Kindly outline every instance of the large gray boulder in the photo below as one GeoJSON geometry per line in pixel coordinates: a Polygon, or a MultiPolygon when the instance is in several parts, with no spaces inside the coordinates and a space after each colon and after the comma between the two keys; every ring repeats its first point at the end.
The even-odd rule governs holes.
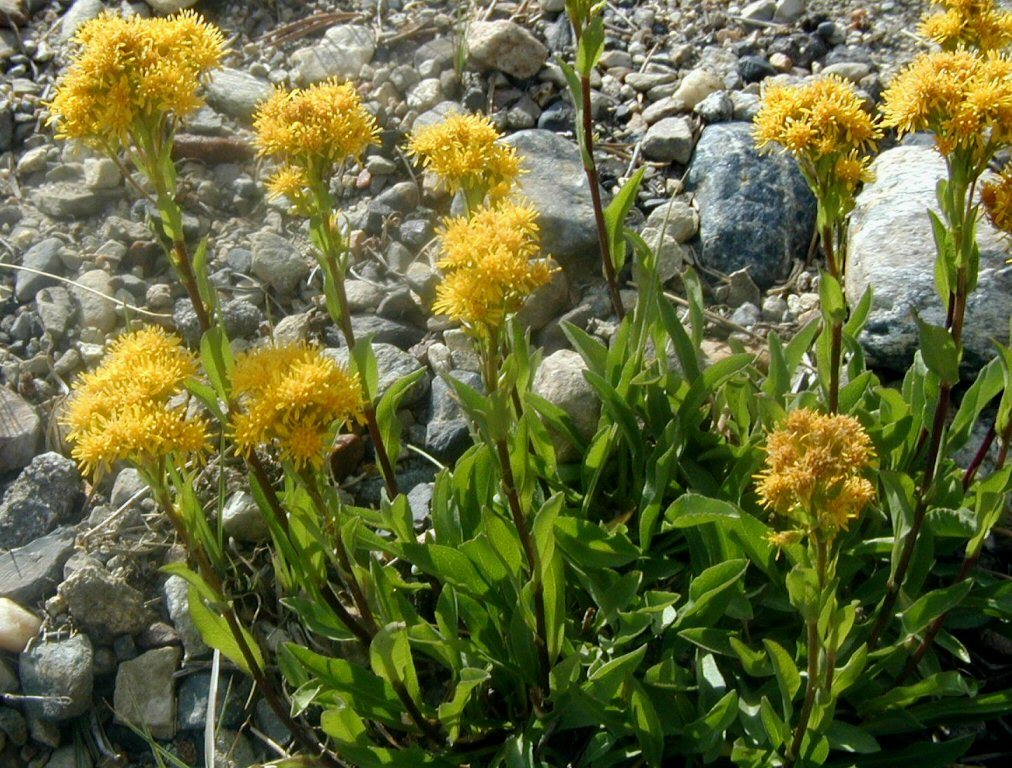
{"type": "MultiPolygon", "coordinates": [[[[942,157],[928,145],[913,144],[890,149],[878,156],[872,167],[877,179],[865,187],[859,196],[850,223],[845,287],[851,305],[858,301],[868,286],[872,287],[874,301],[861,342],[872,364],[893,371],[905,370],[918,346],[918,331],[912,314],[915,310],[925,322],[943,325],[947,307],[936,291],[934,279],[936,252],[928,210],[939,211],[935,193],[937,182],[947,175],[942,157]]],[[[1012,309],[1012,266],[1005,263],[1010,254],[1008,242],[984,219],[978,224],[978,243],[981,253],[979,284],[968,302],[963,339],[965,346],[964,363],[975,368],[995,355],[994,340],[1009,344],[1009,320],[1012,309]]]]}

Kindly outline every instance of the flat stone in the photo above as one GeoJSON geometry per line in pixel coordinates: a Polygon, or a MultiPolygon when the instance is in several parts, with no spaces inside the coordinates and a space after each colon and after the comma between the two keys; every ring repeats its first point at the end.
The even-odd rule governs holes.
{"type": "Polygon", "coordinates": [[[122,663],[117,670],[114,697],[115,721],[121,723],[128,723],[146,730],[156,739],[172,739],[175,734],[175,719],[176,711],[174,677],[180,661],[180,648],[166,647],[145,652],[136,658],[122,663]]]}
{"type": "Polygon", "coordinates": [[[692,155],[694,144],[694,138],[692,124],[688,119],[683,117],[668,117],[657,122],[648,129],[644,137],[642,145],[642,151],[645,158],[659,162],[675,162],[683,165],[688,163],[692,155]]]}
{"type": "Polygon", "coordinates": [[[531,32],[514,22],[505,20],[477,21],[468,25],[466,36],[467,53],[471,62],[480,68],[498,70],[516,78],[527,79],[536,75],[548,58],[549,50],[531,32]]]}
{"type": "Polygon", "coordinates": [[[220,68],[212,72],[204,90],[207,103],[216,110],[222,113],[239,119],[248,120],[253,114],[258,105],[272,95],[274,88],[270,83],[241,70],[229,68],[220,68]]]}
{"type": "Polygon", "coordinates": [[[751,123],[730,122],[707,126],[702,132],[686,177],[686,188],[694,194],[700,217],[699,239],[702,263],[726,274],[746,267],[758,287],[765,288],[786,277],[795,258],[806,258],[815,224],[816,207],[814,197],[793,159],[780,155],[759,155],[755,148],[751,123]]]}
{"type": "Polygon", "coordinates": [[[272,232],[262,230],[252,238],[252,271],[255,276],[282,295],[290,295],[309,274],[310,268],[308,261],[291,241],[272,232]]]}
{"type": "Polygon", "coordinates": [[[148,620],[143,594],[120,577],[102,568],[89,565],[75,571],[59,586],[59,593],[66,603],[70,613],[79,624],[98,640],[110,640],[121,635],[130,635],[138,633],[146,627],[148,620]]]}
{"type": "Polygon", "coordinates": [[[322,40],[316,44],[298,49],[290,55],[293,79],[300,85],[307,85],[333,77],[348,80],[356,80],[363,66],[371,61],[376,48],[375,34],[368,27],[353,25],[338,25],[327,30],[322,40]]]}
{"type": "Polygon", "coordinates": [[[555,133],[540,128],[513,133],[504,142],[515,147],[522,159],[522,166],[526,171],[519,179],[519,193],[530,201],[537,211],[543,254],[555,258],[563,268],[581,270],[586,268],[586,261],[598,258],[600,252],[591,196],[579,149],[575,143],[555,133]]]}
{"type": "Polygon", "coordinates": [[[19,395],[6,387],[0,386],[0,424],[0,473],[19,470],[30,462],[34,455],[42,435],[42,423],[36,409],[19,395]]]}
{"type": "Polygon", "coordinates": [[[70,528],[60,528],[22,547],[6,551],[0,551],[0,596],[7,597],[25,605],[32,605],[54,590],[62,577],[63,567],[74,551],[75,534],[70,528]]]}
{"type": "Polygon", "coordinates": [[[19,675],[23,693],[34,698],[24,701],[24,707],[26,714],[48,721],[60,722],[81,715],[92,706],[94,650],[87,635],[79,634],[68,639],[39,643],[19,656],[19,675]]]}
{"type": "Polygon", "coordinates": [[[57,525],[76,522],[74,517],[83,499],[82,482],[76,465],[73,461],[53,452],[48,452],[34,458],[7,490],[0,505],[0,540],[10,547],[20,547],[52,531],[57,525]]]}
{"type": "MultiPolygon", "coordinates": [[[[872,309],[860,340],[871,364],[897,372],[907,369],[919,344],[919,334],[911,312],[916,311],[926,323],[944,325],[946,307],[936,290],[934,276],[936,252],[928,211],[940,212],[935,195],[936,183],[946,176],[944,160],[932,147],[912,145],[893,148],[880,154],[871,167],[877,179],[864,187],[858,198],[849,226],[846,291],[853,307],[869,285],[873,292],[872,309]]],[[[995,356],[993,340],[1009,344],[1009,316],[1012,305],[1012,265],[1007,264],[1008,245],[1001,236],[982,215],[977,227],[980,267],[978,286],[969,298],[963,336],[965,365],[975,369],[995,356]]]]}
{"type": "Polygon", "coordinates": [[[82,183],[65,181],[45,184],[32,192],[30,196],[33,203],[40,211],[56,219],[66,220],[86,218],[99,214],[108,205],[122,196],[122,191],[118,189],[93,189],[82,183]]]}

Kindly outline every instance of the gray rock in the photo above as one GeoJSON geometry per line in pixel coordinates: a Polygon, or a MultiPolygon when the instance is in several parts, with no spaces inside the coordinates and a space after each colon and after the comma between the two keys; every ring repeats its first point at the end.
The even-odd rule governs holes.
{"type": "MultiPolygon", "coordinates": [[[[60,252],[64,245],[63,241],[54,237],[49,237],[35,244],[25,253],[22,259],[22,265],[32,269],[57,275],[63,273],[63,264],[60,258],[60,252]]],[[[18,301],[23,304],[33,300],[40,289],[57,284],[56,278],[24,271],[17,271],[15,281],[15,295],[18,301]]]]}
{"type": "Polygon", "coordinates": [[[188,584],[181,576],[170,575],[163,585],[162,590],[165,598],[166,608],[173,625],[182,643],[187,661],[208,654],[210,650],[203,640],[199,631],[193,623],[189,613],[188,584]]]}
{"type": "Polygon", "coordinates": [[[131,467],[120,470],[116,477],[110,495],[110,503],[114,508],[118,508],[128,503],[133,499],[138,500],[148,491],[148,487],[137,470],[131,467]]]}
{"type": "Polygon", "coordinates": [[[815,223],[815,200],[794,160],[780,155],[759,155],[755,149],[751,125],[746,123],[724,123],[704,128],[688,173],[686,188],[694,193],[700,216],[700,239],[702,263],[726,274],[746,267],[757,285],[765,288],[786,276],[794,258],[805,258],[815,223]]]}
{"type": "Polygon", "coordinates": [[[762,319],[768,322],[778,323],[783,321],[788,309],[787,302],[781,296],[775,295],[770,295],[763,301],[761,309],[761,315],[762,319]]]}
{"type": "Polygon", "coordinates": [[[216,730],[215,741],[215,752],[213,764],[219,768],[249,768],[256,763],[256,755],[248,738],[242,733],[223,728],[216,730]]]}
{"type": "Polygon", "coordinates": [[[4,103],[0,102],[0,152],[6,152],[12,148],[14,141],[14,118],[12,109],[9,103],[4,103]]]}
{"type": "Polygon", "coordinates": [[[749,275],[747,270],[738,270],[728,276],[729,280],[725,302],[729,307],[739,307],[744,304],[749,303],[758,306],[760,302],[761,293],[749,275]]]}
{"type": "Polygon", "coordinates": [[[408,502],[416,529],[424,528],[430,517],[434,487],[433,483],[427,482],[417,484],[408,492],[407,497],[408,502]]]}
{"type": "Polygon", "coordinates": [[[69,40],[81,24],[88,20],[97,16],[106,9],[102,0],[75,0],[60,20],[59,27],[59,41],[64,42],[69,40]]]}
{"type": "Polygon", "coordinates": [[[514,22],[506,20],[472,22],[467,29],[466,44],[470,61],[480,68],[498,70],[516,78],[527,79],[536,75],[548,58],[549,51],[531,32],[514,22]]]}
{"type": "Polygon", "coordinates": [[[310,271],[310,265],[292,242],[270,231],[262,231],[252,238],[252,263],[251,268],[254,275],[280,294],[287,295],[294,293],[299,284],[307,277],[310,271]]]}
{"type": "Polygon", "coordinates": [[[35,296],[36,306],[36,312],[44,330],[55,342],[64,337],[72,321],[76,315],[76,309],[73,304],[69,291],[62,287],[56,286],[40,290],[35,296]]]}
{"type": "Polygon", "coordinates": [[[83,750],[75,745],[65,745],[55,750],[51,755],[48,762],[46,764],[45,768],[92,768],[93,762],[90,754],[87,750],[83,750]]]}
{"type": "Polygon", "coordinates": [[[94,650],[87,635],[79,634],[65,640],[43,642],[23,652],[19,660],[19,674],[23,694],[40,698],[25,700],[24,705],[26,714],[48,721],[62,721],[84,714],[92,705],[94,650]]]}
{"type": "Polygon", "coordinates": [[[732,119],[734,112],[734,103],[731,96],[725,91],[719,91],[709,95],[696,105],[694,111],[706,124],[724,122],[732,119]]]}
{"type": "Polygon", "coordinates": [[[761,316],[760,309],[754,304],[746,302],[735,309],[730,319],[739,325],[750,328],[758,322],[761,316]]]}
{"type": "Polygon", "coordinates": [[[28,740],[28,728],[24,716],[18,711],[12,708],[0,706],[0,747],[3,746],[5,737],[13,744],[18,747],[24,746],[28,740]]]}
{"type": "Polygon", "coordinates": [[[291,344],[307,341],[311,330],[311,317],[309,313],[298,313],[282,318],[274,327],[272,335],[276,343],[291,344]]]}
{"type": "Polygon", "coordinates": [[[865,62],[839,62],[827,66],[821,71],[820,75],[834,75],[850,81],[856,85],[860,83],[861,80],[872,72],[872,66],[865,62]]]}
{"type": "Polygon", "coordinates": [[[0,463],[0,473],[18,470],[27,465],[34,456],[42,434],[41,420],[35,408],[18,394],[0,385],[0,463]]]}
{"type": "Polygon", "coordinates": [[[552,13],[557,13],[563,11],[565,8],[565,0],[539,0],[540,7],[544,11],[552,13]]]}
{"type": "Polygon", "coordinates": [[[93,189],[82,183],[65,181],[45,184],[33,191],[30,197],[35,206],[46,215],[63,220],[86,218],[100,213],[107,205],[121,197],[122,192],[118,189],[93,189]]]}
{"type": "Polygon", "coordinates": [[[690,71],[683,79],[676,90],[671,96],[673,100],[683,103],[686,109],[691,110],[710,94],[724,89],[724,84],[722,80],[710,71],[702,68],[698,68],[690,71]]]}
{"type": "Polygon", "coordinates": [[[63,566],[74,551],[75,534],[70,528],[59,528],[49,534],[35,540],[26,546],[6,551],[0,551],[0,597],[7,597],[21,604],[28,605],[38,601],[53,590],[62,578],[63,566]]]}
{"type": "MultiPolygon", "coordinates": [[[[423,367],[414,356],[389,343],[374,342],[372,346],[376,361],[378,373],[378,391],[373,397],[381,397],[399,380],[419,370],[423,367]]],[[[407,407],[419,401],[428,392],[428,379],[424,376],[407,391],[401,401],[401,407],[407,407]]],[[[343,366],[348,366],[350,358],[347,347],[337,349],[327,349],[326,353],[343,366]]]]}
{"type": "Polygon", "coordinates": [[[779,23],[793,23],[802,17],[806,11],[806,0],[778,0],[773,19],[779,23]]]}
{"type": "Polygon", "coordinates": [[[538,289],[529,296],[516,316],[517,320],[523,328],[532,332],[539,331],[570,307],[570,296],[569,281],[564,271],[558,268],[548,283],[538,289]]]}
{"type": "Polygon", "coordinates": [[[741,17],[749,21],[772,21],[776,10],[776,4],[775,0],[755,0],[743,8],[741,12],[741,17]]]}
{"type": "Polygon", "coordinates": [[[108,158],[87,158],[84,163],[84,179],[86,186],[92,189],[112,189],[118,187],[122,180],[122,176],[119,168],[114,161],[108,158]]]}
{"type": "Polygon", "coordinates": [[[352,316],[353,330],[357,339],[362,339],[368,336],[372,336],[374,343],[381,343],[391,345],[403,350],[407,350],[422,340],[425,332],[415,326],[381,317],[372,315],[352,316]]]}
{"type": "MultiPolygon", "coordinates": [[[[935,193],[937,181],[945,177],[945,161],[932,149],[925,146],[901,146],[882,153],[872,165],[877,180],[864,186],[849,224],[846,291],[853,306],[870,285],[873,292],[873,305],[861,341],[872,364],[895,371],[905,370],[918,346],[918,332],[911,313],[915,309],[924,321],[942,326],[947,308],[936,290],[933,276],[936,254],[928,210],[938,211],[935,193]]],[[[963,339],[965,347],[964,364],[975,368],[994,356],[993,339],[1009,344],[1009,309],[1012,305],[1012,265],[1005,264],[1009,252],[1000,234],[983,217],[978,226],[978,244],[981,251],[979,285],[968,301],[963,339]]]]}
{"type": "Polygon", "coordinates": [[[83,499],[82,482],[75,463],[57,453],[48,452],[33,459],[8,489],[0,506],[0,541],[10,548],[22,546],[50,532],[59,524],[72,523],[83,499]]]}
{"type": "Polygon", "coordinates": [[[0,694],[16,692],[20,686],[16,673],[4,659],[0,658],[0,694]]]}
{"type": "Polygon", "coordinates": [[[71,293],[76,301],[79,311],[79,323],[86,328],[92,328],[105,333],[112,331],[117,325],[116,302],[113,298],[115,291],[112,286],[112,275],[101,269],[92,269],[79,276],[75,285],[71,287],[71,293]]]}
{"type": "Polygon", "coordinates": [[[99,641],[111,640],[122,634],[136,634],[144,629],[149,618],[145,608],[143,594],[120,577],[100,567],[86,566],[71,574],[59,587],[59,593],[66,603],[69,611],[77,623],[99,641]]]}
{"type": "MultiPolygon", "coordinates": [[[[596,432],[600,413],[600,401],[583,374],[587,367],[579,354],[571,350],[559,350],[546,357],[534,377],[533,391],[566,412],[578,434],[589,441],[596,432]]],[[[553,435],[553,442],[559,461],[572,461],[579,457],[577,450],[563,435],[553,435]]]]}
{"type": "Polygon", "coordinates": [[[688,119],[683,117],[669,117],[661,120],[652,125],[647,131],[642,142],[642,151],[645,158],[659,162],[676,162],[683,165],[688,163],[692,155],[694,140],[692,125],[688,119]]]}
{"type": "Polygon", "coordinates": [[[519,179],[519,192],[537,208],[543,254],[553,256],[565,269],[576,268],[587,257],[597,257],[599,253],[598,238],[591,197],[579,150],[575,143],[549,131],[538,129],[516,132],[504,140],[514,146],[523,159],[523,167],[527,170],[519,179]]]}
{"type": "Polygon", "coordinates": [[[371,61],[376,47],[375,35],[369,27],[352,25],[339,25],[329,28],[321,41],[314,45],[298,49],[289,56],[292,67],[292,78],[300,85],[306,85],[333,77],[352,80],[357,79],[363,66],[371,61]]]}
{"type": "Polygon", "coordinates": [[[196,4],[199,0],[144,0],[158,15],[168,15],[190,7],[196,4]]]}
{"type": "MultiPolygon", "coordinates": [[[[211,677],[210,673],[198,673],[185,677],[180,683],[178,693],[177,723],[180,730],[204,730],[208,712],[211,677]]],[[[244,719],[244,704],[250,692],[251,681],[243,676],[225,673],[221,675],[218,683],[215,714],[216,726],[232,729],[240,727],[244,719]]]]}
{"type": "Polygon", "coordinates": [[[374,311],[383,298],[384,292],[379,286],[360,280],[351,279],[345,282],[345,287],[349,309],[353,313],[374,311]]]}
{"type": "Polygon", "coordinates": [[[117,722],[128,723],[148,731],[155,739],[170,739],[174,737],[176,708],[175,704],[174,675],[180,660],[180,649],[171,647],[153,649],[120,665],[117,672],[114,693],[115,718],[117,722]]]}
{"type": "Polygon", "coordinates": [[[215,70],[211,75],[205,87],[206,102],[217,111],[236,118],[246,120],[252,116],[258,104],[271,96],[274,90],[270,83],[243,71],[226,67],[215,70]]]}
{"type": "Polygon", "coordinates": [[[17,174],[22,177],[41,172],[46,170],[48,162],[49,146],[40,146],[26,151],[17,162],[16,167],[17,174]]]}
{"type": "Polygon", "coordinates": [[[269,529],[255,500],[251,495],[240,491],[231,496],[225,504],[222,510],[222,526],[227,534],[239,541],[256,543],[266,540],[269,536],[269,529]]]}
{"type": "MultiPolygon", "coordinates": [[[[430,419],[426,425],[425,450],[446,464],[453,464],[472,444],[469,423],[454,396],[451,386],[440,376],[433,379],[429,404],[430,419]]],[[[452,371],[449,375],[476,390],[483,391],[481,377],[474,372],[452,371]]]]}

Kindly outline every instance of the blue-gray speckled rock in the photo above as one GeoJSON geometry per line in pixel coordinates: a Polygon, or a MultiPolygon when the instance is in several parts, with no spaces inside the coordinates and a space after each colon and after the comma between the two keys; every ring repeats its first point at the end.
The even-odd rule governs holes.
{"type": "MultiPolygon", "coordinates": [[[[850,221],[846,289],[851,304],[857,302],[869,284],[873,291],[874,303],[861,341],[872,365],[898,371],[907,368],[918,345],[918,333],[911,311],[916,310],[924,321],[939,325],[945,321],[945,307],[934,284],[935,245],[927,209],[938,210],[935,194],[937,181],[945,176],[945,164],[940,155],[918,137],[916,144],[897,147],[882,153],[872,165],[877,180],[863,188],[850,221]]],[[[964,364],[976,368],[994,355],[993,338],[1009,344],[1009,320],[1012,309],[1012,266],[1005,263],[1010,254],[1008,244],[985,219],[978,224],[978,243],[981,253],[979,284],[968,303],[963,341],[965,345],[964,364]]]]}
{"type": "Polygon", "coordinates": [[[687,190],[694,192],[700,215],[700,230],[697,242],[700,247],[702,264],[727,274],[745,267],[757,285],[765,288],[786,277],[795,258],[805,259],[815,225],[816,207],[815,200],[794,160],[780,155],[759,155],[755,148],[751,123],[733,122],[705,127],[696,148],[686,180],[687,190]]]}

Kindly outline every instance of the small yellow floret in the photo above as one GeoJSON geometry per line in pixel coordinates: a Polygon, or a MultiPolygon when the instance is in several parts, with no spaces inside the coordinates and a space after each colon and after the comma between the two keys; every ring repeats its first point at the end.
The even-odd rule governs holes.
{"type": "Polygon", "coordinates": [[[480,199],[487,195],[495,201],[508,194],[513,183],[521,172],[519,156],[514,148],[499,142],[500,136],[490,118],[478,115],[451,114],[442,122],[421,129],[410,139],[409,152],[419,158],[425,168],[435,173],[451,193],[463,191],[480,199]]]}
{"type": "Polygon", "coordinates": [[[197,93],[202,78],[219,65],[225,50],[225,40],[219,29],[201,20],[193,11],[184,11],[174,16],[161,18],[124,17],[109,11],[82,24],[72,40],[80,50],[58,83],[55,95],[49,107],[60,138],[78,138],[107,149],[118,149],[130,134],[141,135],[161,131],[165,119],[183,118],[197,109],[202,102],[197,93]]]}
{"type": "Polygon", "coordinates": [[[833,535],[836,531],[844,530],[875,497],[874,486],[860,475],[873,461],[874,453],[870,439],[861,424],[851,416],[818,413],[809,409],[800,409],[789,414],[781,428],[768,437],[766,468],[756,476],[759,499],[763,506],[807,530],[823,530],[833,535]]]}
{"type": "Polygon", "coordinates": [[[187,417],[185,403],[177,398],[187,381],[196,371],[195,359],[181,344],[180,339],[156,327],[147,327],[120,337],[113,343],[98,369],[82,375],[75,384],[64,421],[70,429],[68,439],[73,445],[72,454],[85,473],[100,477],[111,469],[116,462],[127,461],[144,468],[152,468],[162,459],[172,455],[187,456],[204,452],[208,443],[208,426],[204,419],[187,417]]]}
{"type": "Polygon", "coordinates": [[[918,29],[922,35],[938,43],[947,50],[954,50],[958,47],[969,47],[984,52],[1003,49],[1012,42],[1012,12],[999,8],[994,0],[932,0],[933,4],[941,6],[944,10],[934,14],[925,16],[918,29]]]}
{"type": "Polygon", "coordinates": [[[983,184],[981,194],[982,202],[989,219],[996,228],[1012,236],[1012,163],[1004,168],[997,180],[983,184]]]}
{"type": "Polygon", "coordinates": [[[360,384],[357,378],[346,371],[319,349],[305,344],[288,344],[261,348],[238,356],[233,373],[232,392],[239,406],[232,423],[237,448],[248,454],[258,447],[273,447],[278,449],[283,460],[290,462],[298,469],[321,466],[334,434],[345,422],[360,420],[363,407],[360,384]]]}
{"type": "Polygon", "coordinates": [[[271,156],[304,169],[314,168],[323,173],[329,173],[333,165],[348,159],[358,159],[370,145],[378,143],[378,128],[374,117],[365,109],[358,91],[349,83],[328,80],[303,89],[290,90],[278,89],[261,105],[254,117],[255,140],[261,156],[271,156]]]}
{"type": "Polygon", "coordinates": [[[536,258],[540,251],[535,211],[529,206],[509,201],[502,201],[496,204],[480,208],[470,217],[449,218],[439,232],[442,242],[442,259],[437,263],[446,275],[438,288],[433,310],[451,317],[461,323],[469,330],[482,333],[500,328],[509,314],[516,312],[531,293],[549,282],[554,271],[546,259],[536,258]]]}

